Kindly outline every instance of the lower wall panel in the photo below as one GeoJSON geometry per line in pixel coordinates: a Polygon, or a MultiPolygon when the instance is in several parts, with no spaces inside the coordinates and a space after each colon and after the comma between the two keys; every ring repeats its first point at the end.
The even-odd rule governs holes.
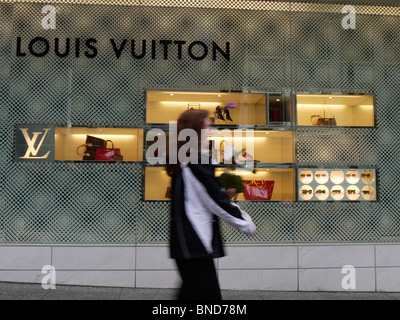
{"type": "Polygon", "coordinates": [[[343,287],[343,283],[350,285],[350,280],[347,280],[348,273],[342,273],[342,268],[327,268],[323,269],[299,269],[299,291],[352,291],[375,292],[375,268],[356,268],[354,282],[355,290],[348,287],[343,287]]]}
{"type": "Polygon", "coordinates": [[[297,291],[297,269],[285,269],[255,270],[247,269],[245,270],[219,270],[219,276],[221,289],[244,290],[255,290],[278,291],[297,291]]]}
{"type": "MultiPolygon", "coordinates": [[[[235,290],[298,291],[325,291],[400,292],[400,244],[328,245],[226,245],[227,256],[215,261],[221,288],[235,290]],[[354,267],[354,279],[355,289],[342,287],[343,281],[350,281],[348,267],[354,267]]],[[[151,288],[178,288],[181,282],[174,261],[169,258],[168,246],[40,246],[33,245],[19,246],[0,246],[0,281],[5,282],[40,283],[49,272],[42,272],[43,266],[52,265],[56,268],[56,284],[72,285],[151,288]]]]}

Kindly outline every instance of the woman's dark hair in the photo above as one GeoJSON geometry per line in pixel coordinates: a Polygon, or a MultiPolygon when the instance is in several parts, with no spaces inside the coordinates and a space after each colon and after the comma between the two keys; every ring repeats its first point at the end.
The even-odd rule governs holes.
{"type": "MultiPolygon", "coordinates": [[[[180,132],[185,129],[192,129],[196,132],[199,139],[199,148],[201,141],[201,130],[204,129],[204,123],[206,118],[208,118],[209,114],[208,110],[196,109],[191,109],[182,113],[179,118],[177,122],[177,130],[176,139],[178,139],[180,132]]],[[[169,163],[169,147],[167,150],[167,155],[166,159],[167,161],[166,170],[168,175],[171,176],[175,173],[181,171],[179,160],[177,160],[177,164],[173,164],[169,163]]],[[[178,155],[180,149],[187,141],[180,141],[176,140],[177,149],[176,151],[178,155]]]]}

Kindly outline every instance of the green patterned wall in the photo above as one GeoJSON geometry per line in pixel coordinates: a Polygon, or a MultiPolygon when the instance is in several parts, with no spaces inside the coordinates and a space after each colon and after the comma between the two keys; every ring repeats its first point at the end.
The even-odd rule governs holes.
{"type": "MultiPolygon", "coordinates": [[[[224,238],[227,243],[390,242],[400,240],[399,140],[399,130],[400,8],[391,1],[372,6],[370,1],[303,1],[198,1],[139,1],[110,1],[0,2],[0,243],[103,244],[168,243],[169,202],[144,202],[142,193],[145,163],[135,162],[106,164],[70,162],[36,163],[18,163],[14,161],[14,145],[15,125],[21,123],[48,123],[60,126],[121,127],[149,128],[145,123],[146,89],[156,89],[214,91],[260,91],[289,92],[294,99],[296,93],[373,93],[376,100],[376,128],[320,128],[290,126],[296,132],[296,158],[293,167],[375,167],[379,176],[379,202],[358,202],[241,202],[241,206],[251,214],[258,226],[257,236],[249,239],[223,223],[224,238]],[[214,61],[210,53],[204,60],[192,60],[184,50],[182,59],[176,59],[177,46],[171,47],[169,59],[163,60],[163,48],[158,46],[155,60],[151,55],[150,41],[159,39],[201,41],[211,46],[213,41],[221,46],[230,43],[231,55],[229,62],[220,55],[214,61]],[[109,39],[120,45],[124,39],[140,41],[147,40],[148,52],[142,59],[133,59],[127,48],[117,60],[109,39]],[[353,4],[357,11],[357,29],[344,31],[341,24],[343,5],[353,4]],[[28,42],[36,37],[44,37],[50,42],[50,52],[42,58],[28,53],[28,42]],[[55,30],[41,28],[42,9],[48,3],[57,8],[57,25],[55,30]],[[65,57],[57,57],[53,52],[56,37],[64,47],[66,37],[71,39],[71,53],[65,57]],[[84,43],[91,38],[96,40],[97,55],[92,59],[83,53],[94,54],[84,43]],[[20,36],[22,52],[27,56],[17,57],[17,40],[20,36]],[[76,55],[76,39],[80,39],[79,59],[76,55]]],[[[39,42],[33,47],[38,53],[46,49],[39,42]]]]}

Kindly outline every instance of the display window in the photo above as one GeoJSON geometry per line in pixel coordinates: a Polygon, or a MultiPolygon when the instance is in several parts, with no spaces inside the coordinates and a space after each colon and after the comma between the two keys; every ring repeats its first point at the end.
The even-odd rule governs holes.
{"type": "MultiPolygon", "coordinates": [[[[257,168],[254,173],[244,169],[238,169],[231,172],[234,174],[240,176],[244,184],[244,191],[236,195],[232,200],[239,201],[295,201],[294,182],[294,169],[290,168],[257,168]]],[[[145,181],[144,200],[149,201],[170,201],[170,190],[171,178],[168,176],[164,167],[145,167],[145,181]]],[[[215,175],[218,179],[224,172],[225,168],[216,168],[215,175]]]]}
{"type": "Polygon", "coordinates": [[[321,168],[300,168],[298,174],[298,193],[300,201],[377,201],[376,169],[356,169],[334,168],[327,169],[321,168]]]}
{"type": "Polygon", "coordinates": [[[291,112],[291,102],[290,98],[285,96],[281,93],[268,93],[267,96],[268,106],[267,104],[268,110],[268,124],[271,125],[277,124],[276,125],[288,123],[292,121],[291,112]]]}
{"type": "MultiPolygon", "coordinates": [[[[254,173],[244,169],[237,169],[232,172],[241,177],[244,184],[244,192],[239,194],[233,200],[242,201],[295,201],[295,196],[293,187],[294,185],[294,169],[290,168],[262,168],[256,169],[254,173]]],[[[220,177],[224,172],[225,168],[216,168],[216,177],[220,177]]]]}
{"type": "Polygon", "coordinates": [[[241,150],[245,149],[239,156],[239,160],[251,159],[257,166],[257,163],[275,163],[286,164],[294,162],[293,156],[294,152],[294,139],[292,131],[275,131],[257,130],[253,131],[250,138],[245,130],[235,130],[235,132],[226,132],[219,130],[215,130],[210,138],[212,151],[213,163],[223,163],[224,155],[227,146],[233,147],[235,151],[240,153],[241,150]],[[246,149],[249,144],[252,150],[246,149]]]}
{"type": "Polygon", "coordinates": [[[333,126],[356,127],[375,127],[375,122],[374,99],[373,95],[338,95],[316,94],[298,94],[296,98],[297,110],[297,122],[299,126],[333,126]]]}
{"type": "Polygon", "coordinates": [[[56,127],[55,132],[55,144],[54,148],[56,161],[143,161],[143,129],[127,128],[94,128],[72,127],[56,127]]]}
{"type": "MultiPolygon", "coordinates": [[[[291,100],[282,93],[267,92],[263,93],[255,92],[248,93],[238,92],[207,92],[159,91],[151,90],[146,93],[146,122],[151,129],[158,128],[166,131],[167,141],[169,132],[173,126],[165,130],[167,124],[175,122],[183,111],[194,109],[207,109],[213,122],[213,130],[210,139],[210,154],[213,162],[217,167],[215,176],[220,177],[226,170],[225,156],[228,149],[238,155],[238,161],[254,161],[254,172],[237,168],[229,172],[242,178],[245,190],[237,195],[233,200],[240,201],[322,201],[377,201],[376,180],[376,171],[372,168],[363,169],[345,168],[298,168],[296,178],[295,169],[295,145],[294,130],[288,130],[286,124],[291,122],[291,100]],[[252,130],[251,137],[246,133],[247,128],[252,130]],[[252,148],[247,148],[249,141],[252,148]]],[[[374,98],[372,94],[349,94],[345,95],[331,94],[297,94],[295,103],[298,126],[308,126],[375,127],[375,119],[374,98]]],[[[145,201],[168,201],[170,180],[163,167],[154,167],[146,166],[145,171],[145,201]]],[[[156,140],[152,137],[151,141],[142,145],[145,152],[156,140]]],[[[164,152],[157,149],[156,157],[164,152]]],[[[153,135],[160,134],[154,131],[153,135]]]]}
{"type": "MultiPolygon", "coordinates": [[[[154,158],[158,157],[162,158],[166,151],[152,146],[156,141],[156,135],[165,135],[167,141],[170,134],[169,130],[174,130],[174,126],[169,122],[175,122],[184,111],[192,109],[203,109],[208,111],[212,122],[212,133],[209,139],[211,161],[216,167],[215,174],[218,179],[227,169],[227,158],[233,159],[228,154],[235,155],[235,159],[241,162],[253,163],[255,170],[248,170],[237,167],[228,173],[241,177],[243,184],[244,191],[237,194],[233,199],[237,201],[295,201],[295,190],[294,186],[295,176],[293,167],[294,163],[294,130],[288,130],[286,124],[291,121],[290,99],[280,92],[254,92],[250,93],[236,92],[203,92],[163,91],[149,90],[146,94],[146,122],[150,129],[146,135],[151,135],[144,145],[146,157],[154,158]],[[155,128],[165,131],[155,132],[155,128]],[[156,148],[154,156],[152,150],[156,148]],[[147,156],[147,150],[151,150],[147,156]]],[[[163,167],[145,166],[145,184],[144,199],[148,201],[168,201],[170,180],[163,167]]]]}
{"type": "Polygon", "coordinates": [[[231,92],[191,92],[169,91],[148,91],[146,98],[146,123],[166,124],[172,121],[176,121],[182,112],[189,109],[203,109],[209,111],[209,113],[214,125],[223,126],[231,125],[235,126],[240,125],[263,126],[280,124],[290,122],[290,99],[284,96],[280,93],[253,93],[231,92]]]}

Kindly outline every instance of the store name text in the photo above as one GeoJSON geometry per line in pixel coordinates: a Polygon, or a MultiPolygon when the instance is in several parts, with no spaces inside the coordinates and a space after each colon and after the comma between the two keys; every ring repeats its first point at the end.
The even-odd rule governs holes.
{"type": "MultiPolygon", "coordinates": [[[[135,59],[142,59],[148,55],[152,60],[161,59],[165,60],[172,59],[180,60],[186,56],[193,60],[202,60],[209,57],[214,61],[221,57],[229,61],[231,55],[230,44],[228,41],[223,48],[213,41],[210,45],[200,41],[189,42],[181,40],[153,40],[149,41],[145,40],[140,41],[124,39],[120,40],[110,39],[109,44],[117,59],[125,55],[129,55],[135,59]]],[[[97,45],[98,41],[92,37],[85,40],[78,38],[73,39],[69,38],[62,40],[56,37],[52,42],[43,37],[36,37],[27,42],[21,37],[17,37],[16,52],[16,57],[25,57],[29,54],[39,58],[52,53],[61,58],[67,57],[71,55],[77,58],[84,56],[88,58],[95,58],[99,52],[97,45]]]]}

